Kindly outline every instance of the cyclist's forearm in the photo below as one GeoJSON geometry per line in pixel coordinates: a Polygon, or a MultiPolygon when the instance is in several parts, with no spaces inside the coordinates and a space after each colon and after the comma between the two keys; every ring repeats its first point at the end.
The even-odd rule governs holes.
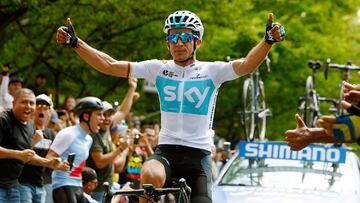
{"type": "Polygon", "coordinates": [[[74,49],[78,54],[81,58],[94,68],[99,71],[105,74],[116,76],[125,77],[127,77],[128,73],[128,62],[122,61],[118,61],[114,59],[105,53],[95,49],[90,46],[80,39],[78,39],[77,47],[74,49]]]}
{"type": "Polygon", "coordinates": [[[233,61],[233,67],[235,71],[238,75],[242,75],[250,73],[254,71],[264,60],[270,50],[271,46],[273,46],[267,43],[266,43],[264,39],[261,42],[255,46],[248,54],[245,59],[241,59],[233,61]]]}

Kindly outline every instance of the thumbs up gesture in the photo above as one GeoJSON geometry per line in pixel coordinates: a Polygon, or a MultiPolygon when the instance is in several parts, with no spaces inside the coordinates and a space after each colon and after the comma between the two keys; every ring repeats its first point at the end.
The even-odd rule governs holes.
{"type": "Polygon", "coordinates": [[[77,37],[71,21],[69,17],[67,20],[67,26],[62,26],[58,28],[56,37],[58,45],[59,44],[61,44],[72,47],[73,48],[77,47],[77,43],[78,39],[77,37]]]}
{"type": "Polygon", "coordinates": [[[272,44],[276,42],[280,42],[280,41],[284,40],[285,36],[285,29],[281,24],[276,22],[274,24],[273,21],[274,17],[272,13],[269,13],[268,20],[266,25],[265,40],[268,44],[272,44]]]}
{"type": "Polygon", "coordinates": [[[289,146],[290,146],[291,150],[295,150],[296,151],[300,150],[304,148],[311,143],[311,133],[308,128],[304,123],[304,122],[298,114],[296,114],[295,117],[295,119],[297,123],[297,128],[293,130],[289,130],[285,132],[285,141],[287,141],[289,146]]]}

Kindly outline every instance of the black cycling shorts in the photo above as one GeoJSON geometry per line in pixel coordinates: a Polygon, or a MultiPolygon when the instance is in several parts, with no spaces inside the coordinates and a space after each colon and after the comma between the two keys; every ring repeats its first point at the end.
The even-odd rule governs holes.
{"type": "Polygon", "coordinates": [[[172,180],[177,179],[185,178],[186,182],[190,186],[192,190],[191,197],[191,202],[202,203],[208,203],[212,202],[211,197],[212,178],[211,175],[211,157],[210,152],[205,150],[182,146],[176,145],[159,145],[152,156],[148,160],[154,159],[159,161],[164,165],[166,174],[166,181],[164,187],[171,187],[172,180]]]}
{"type": "Polygon", "coordinates": [[[54,203],[86,203],[85,198],[83,194],[83,190],[81,187],[69,186],[62,186],[64,187],[57,188],[53,190],[53,197],[54,203]]]}

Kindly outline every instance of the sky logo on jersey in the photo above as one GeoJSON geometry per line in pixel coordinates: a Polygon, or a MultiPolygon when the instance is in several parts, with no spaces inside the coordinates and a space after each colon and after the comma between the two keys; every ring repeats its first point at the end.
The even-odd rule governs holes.
{"type": "Polygon", "coordinates": [[[156,84],[159,94],[161,110],[167,112],[185,113],[203,115],[207,115],[211,96],[215,89],[214,83],[210,80],[184,81],[179,81],[161,77],[157,77],[156,84]]]}
{"type": "Polygon", "coordinates": [[[294,160],[315,161],[326,162],[341,163],[345,163],[346,155],[346,149],[341,147],[328,147],[316,145],[310,145],[302,150],[300,151],[292,151],[289,146],[285,143],[275,142],[247,142],[241,141],[239,149],[239,156],[249,158],[262,158],[283,159],[294,160]]]}

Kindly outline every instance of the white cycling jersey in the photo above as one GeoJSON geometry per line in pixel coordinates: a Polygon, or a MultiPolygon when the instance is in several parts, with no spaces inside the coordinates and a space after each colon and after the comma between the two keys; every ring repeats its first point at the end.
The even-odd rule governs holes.
{"type": "Polygon", "coordinates": [[[161,127],[159,139],[159,144],[164,144],[181,145],[211,151],[212,137],[212,125],[215,108],[216,98],[218,90],[221,84],[226,81],[235,79],[239,77],[234,71],[231,62],[204,62],[196,61],[192,64],[184,67],[175,64],[173,60],[149,60],[136,63],[131,63],[131,76],[138,78],[145,78],[155,83],[160,101],[161,119],[161,127]]]}

